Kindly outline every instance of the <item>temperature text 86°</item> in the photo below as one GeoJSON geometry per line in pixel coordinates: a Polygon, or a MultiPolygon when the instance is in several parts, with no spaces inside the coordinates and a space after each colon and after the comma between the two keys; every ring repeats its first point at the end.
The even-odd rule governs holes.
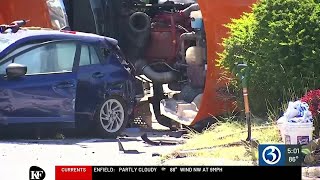
{"type": "Polygon", "coordinates": [[[299,157],[300,156],[292,156],[294,157],[289,157],[289,162],[291,163],[292,162],[293,163],[297,161],[298,161],[299,157]]]}

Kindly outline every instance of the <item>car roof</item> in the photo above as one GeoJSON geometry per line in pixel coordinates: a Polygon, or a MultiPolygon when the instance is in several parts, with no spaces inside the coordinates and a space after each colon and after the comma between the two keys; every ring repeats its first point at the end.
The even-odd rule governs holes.
{"type": "Polygon", "coordinates": [[[22,29],[15,33],[7,33],[1,34],[0,32],[0,58],[7,54],[13,48],[29,41],[36,40],[47,39],[49,38],[55,40],[61,40],[65,39],[72,40],[79,40],[85,42],[95,42],[99,41],[103,43],[110,43],[114,45],[118,45],[118,41],[112,38],[110,38],[94,34],[88,33],[79,32],[71,31],[46,30],[36,30],[22,29]]]}

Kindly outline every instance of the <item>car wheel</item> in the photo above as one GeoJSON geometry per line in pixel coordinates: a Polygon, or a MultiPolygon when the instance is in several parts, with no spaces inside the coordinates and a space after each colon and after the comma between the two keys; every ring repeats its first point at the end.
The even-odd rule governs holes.
{"type": "Polygon", "coordinates": [[[97,108],[96,115],[95,120],[96,118],[97,129],[100,136],[105,137],[116,137],[126,126],[128,122],[127,112],[126,107],[124,102],[121,98],[117,97],[111,97],[107,99],[97,108]]]}

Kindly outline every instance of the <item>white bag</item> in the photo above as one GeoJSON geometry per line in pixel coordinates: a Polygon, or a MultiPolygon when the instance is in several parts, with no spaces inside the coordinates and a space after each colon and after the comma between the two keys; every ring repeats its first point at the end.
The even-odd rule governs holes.
{"type": "Polygon", "coordinates": [[[308,123],[313,122],[312,114],[309,110],[309,106],[307,103],[299,101],[294,101],[296,102],[289,102],[288,107],[286,111],[283,116],[285,118],[280,118],[278,121],[278,123],[284,122],[285,121],[291,123],[308,123]]]}

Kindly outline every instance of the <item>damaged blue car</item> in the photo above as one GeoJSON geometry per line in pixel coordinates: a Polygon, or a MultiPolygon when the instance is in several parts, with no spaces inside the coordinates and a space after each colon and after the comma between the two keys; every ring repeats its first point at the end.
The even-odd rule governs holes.
{"type": "Polygon", "coordinates": [[[21,124],[53,124],[58,125],[64,128],[87,128],[93,132],[98,132],[102,136],[114,136],[120,133],[126,126],[134,107],[135,101],[134,77],[131,72],[133,69],[122,54],[116,40],[98,35],[85,33],[66,31],[59,31],[38,29],[38,30],[22,29],[14,33],[4,33],[0,34],[0,125],[21,124]]]}

